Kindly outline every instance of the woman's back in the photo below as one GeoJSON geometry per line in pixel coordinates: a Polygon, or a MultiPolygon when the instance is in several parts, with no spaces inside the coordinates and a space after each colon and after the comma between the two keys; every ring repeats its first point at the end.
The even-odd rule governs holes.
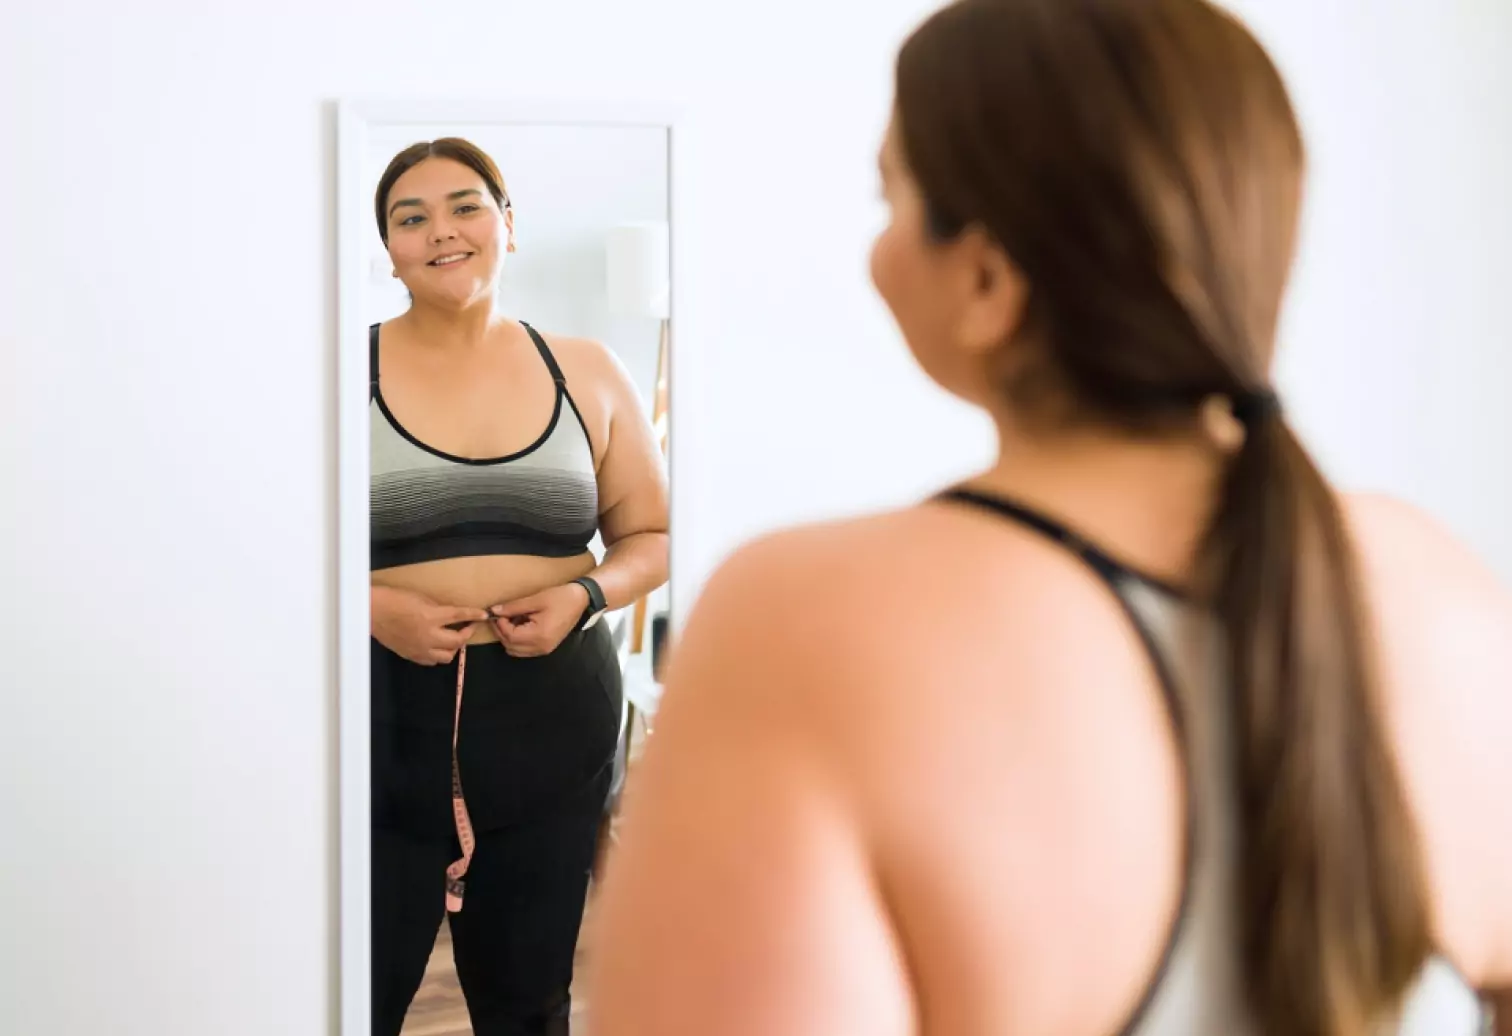
{"type": "MultiPolygon", "coordinates": [[[[929,1031],[1161,1036],[1248,1032],[1235,906],[1239,894],[1229,685],[1221,634],[1208,610],[1128,571],[1097,570],[1039,532],[1006,523],[990,509],[934,506],[902,518],[890,556],[928,554],[939,596],[915,601],[902,582],[864,587],[877,610],[898,616],[933,675],[914,678],[952,693],[921,695],[891,684],[896,703],[868,708],[855,736],[885,738],[893,747],[887,766],[868,777],[887,789],[876,796],[875,822],[887,832],[877,864],[929,1031]],[[906,793],[914,806],[906,814],[890,812],[906,793]]],[[[1381,616],[1382,667],[1391,741],[1422,830],[1440,959],[1430,961],[1401,1032],[1412,1036],[1478,1034],[1478,1005],[1456,966],[1476,985],[1512,982],[1506,948],[1512,935],[1512,777],[1503,746],[1512,732],[1512,605],[1450,544],[1411,513],[1380,500],[1354,504],[1374,611],[1381,616]]],[[[1128,567],[1162,557],[1127,538],[1128,567]]]]}
{"type": "MultiPolygon", "coordinates": [[[[605,936],[634,929],[636,949],[600,962],[595,1003],[627,1007],[596,1016],[599,1033],[679,1032],[680,1019],[703,1018],[709,1032],[1030,1034],[1168,1036],[1246,1032],[1233,900],[1231,780],[1223,783],[1222,707],[1227,685],[1218,631],[1206,610],[1128,572],[1110,581],[1061,543],[978,505],[940,501],[888,515],[783,534],[749,547],[714,580],[671,679],[676,687],[719,684],[719,700],[684,700],[658,724],[659,746],[639,776],[639,822],[656,833],[686,817],[700,820],[674,843],[645,845],[630,826],[613,880],[674,895],[612,898],[605,936]],[[742,650],[740,634],[779,607],[783,628],[742,650]],[[730,892],[732,857],[758,866],[730,892]],[[1194,791],[1191,865],[1187,871],[1188,791],[1194,791]],[[1182,748],[1192,751],[1197,781],[1186,784],[1182,748]],[[1167,665],[1176,701],[1161,681],[1167,665]]],[[[1454,544],[1410,509],[1367,498],[1349,504],[1379,628],[1390,737],[1423,838],[1439,959],[1428,961],[1401,1030],[1404,1036],[1476,1036],[1481,1024],[1472,988],[1512,985],[1512,752],[1512,601],[1454,544]]],[[[1181,538],[1124,533],[1105,548],[1131,570],[1164,572],[1181,538]]]]}

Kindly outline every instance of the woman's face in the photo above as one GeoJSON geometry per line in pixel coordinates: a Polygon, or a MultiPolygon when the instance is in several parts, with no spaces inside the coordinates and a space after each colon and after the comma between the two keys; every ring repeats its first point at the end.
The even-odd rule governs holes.
{"type": "Polygon", "coordinates": [[[448,308],[461,308],[494,292],[502,265],[503,252],[514,250],[512,212],[500,210],[482,177],[465,164],[446,158],[427,158],[408,170],[395,183],[387,200],[388,250],[397,276],[415,299],[448,308]]]}
{"type": "Polygon", "coordinates": [[[895,118],[887,130],[879,156],[882,191],[891,220],[875,241],[871,256],[871,277],[876,288],[891,311],[913,355],[926,373],[949,392],[977,405],[994,406],[1000,394],[994,385],[993,366],[996,355],[1010,340],[1019,323],[1027,290],[1022,278],[999,247],[975,227],[946,242],[930,236],[926,203],[908,168],[899,143],[895,118]]]}

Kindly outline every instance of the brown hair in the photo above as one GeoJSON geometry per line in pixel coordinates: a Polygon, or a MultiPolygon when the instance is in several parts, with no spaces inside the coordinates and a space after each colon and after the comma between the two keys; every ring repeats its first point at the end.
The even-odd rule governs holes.
{"type": "Polygon", "coordinates": [[[456,137],[448,137],[412,144],[393,157],[380,179],[375,194],[374,204],[378,229],[384,244],[388,244],[387,207],[394,184],[405,173],[428,158],[443,158],[462,163],[478,174],[501,211],[508,208],[510,204],[502,175],[497,165],[484,151],[465,139],[456,137]]]}
{"type": "MultiPolygon", "coordinates": [[[[1000,243],[1030,284],[1021,351],[1084,412],[1132,433],[1193,413],[1212,395],[1262,401],[1299,220],[1305,148],[1283,80],[1262,47],[1237,20],[1202,0],[962,0],[936,13],[909,38],[897,59],[897,122],[902,150],[928,206],[931,231],[942,241],[974,226],[1000,243]]],[[[1274,406],[1241,414],[1248,432],[1229,469],[1204,555],[1232,653],[1241,832],[1239,901],[1246,994],[1263,1031],[1291,1036],[1362,1036],[1398,1003],[1431,949],[1420,848],[1374,695],[1370,638],[1339,502],[1274,406]]],[[[1003,386],[1022,410],[1031,404],[1018,377],[1003,386]]]]}

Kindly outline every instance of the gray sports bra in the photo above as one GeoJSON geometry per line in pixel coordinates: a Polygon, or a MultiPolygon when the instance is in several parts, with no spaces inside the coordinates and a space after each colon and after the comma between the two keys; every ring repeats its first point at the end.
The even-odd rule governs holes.
{"type": "Polygon", "coordinates": [[[379,380],[380,324],[370,326],[370,568],[376,570],[446,558],[489,555],[577,556],[588,551],[598,527],[598,499],[595,467],[588,430],[567,388],[564,375],[542,336],[522,322],[556,383],[556,403],[548,425],[536,441],[517,453],[497,458],[475,459],[452,456],[419,441],[396,420],[384,401],[379,380]]]}
{"type": "MultiPolygon", "coordinates": [[[[1216,620],[1187,601],[1179,592],[1129,570],[1058,523],[1013,502],[964,490],[951,490],[941,497],[989,510],[1059,542],[1092,568],[1116,595],[1155,664],[1176,727],[1186,745],[1188,798],[1186,868],[1179,912],[1171,928],[1161,965],[1120,1036],[1264,1036],[1247,1013],[1241,987],[1234,881],[1237,871],[1234,820],[1238,812],[1231,799],[1223,696],[1210,693],[1229,681],[1216,620]],[[1198,694],[1203,695],[1203,708],[1192,707],[1198,694]]],[[[1469,983],[1445,958],[1436,955],[1425,964],[1396,1028],[1382,1031],[1380,1036],[1480,1036],[1489,1032],[1490,1015],[1469,983]]]]}

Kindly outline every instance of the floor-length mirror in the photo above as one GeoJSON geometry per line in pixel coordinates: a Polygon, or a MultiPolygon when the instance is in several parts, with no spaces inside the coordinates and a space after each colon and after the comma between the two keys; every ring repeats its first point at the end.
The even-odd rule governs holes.
{"type": "Polygon", "coordinates": [[[344,1036],[443,1036],[580,1032],[591,1005],[572,984],[591,948],[593,877],[613,843],[617,798],[654,714],[658,691],[653,646],[668,617],[668,375],[672,322],[671,118],[612,107],[418,103],[346,104],[340,113],[342,503],[341,592],[342,1015],[344,1036]]]}

